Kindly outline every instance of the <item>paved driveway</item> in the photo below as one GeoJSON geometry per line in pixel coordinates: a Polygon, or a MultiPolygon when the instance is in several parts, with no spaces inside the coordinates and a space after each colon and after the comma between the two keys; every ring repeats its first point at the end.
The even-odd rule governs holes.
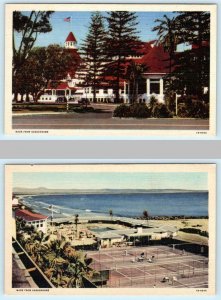
{"type": "Polygon", "coordinates": [[[130,118],[128,119],[112,118],[112,111],[104,110],[103,112],[99,112],[75,113],[72,112],[68,113],[50,113],[40,114],[42,113],[17,114],[13,116],[13,129],[128,129],[159,130],[199,130],[204,131],[209,129],[209,120],[193,119],[136,119],[130,118]]]}

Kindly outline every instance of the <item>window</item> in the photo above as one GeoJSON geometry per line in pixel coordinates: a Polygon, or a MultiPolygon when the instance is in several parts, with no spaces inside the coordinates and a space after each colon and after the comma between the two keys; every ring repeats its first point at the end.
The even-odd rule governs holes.
{"type": "Polygon", "coordinates": [[[150,79],[150,94],[154,93],[155,94],[160,94],[160,79],[150,79]]]}
{"type": "Polygon", "coordinates": [[[52,95],[52,90],[46,90],[45,93],[49,95],[52,95]]]}
{"type": "Polygon", "coordinates": [[[60,96],[65,96],[65,90],[57,90],[57,95],[60,96]]]}
{"type": "Polygon", "coordinates": [[[108,89],[104,89],[103,92],[105,94],[109,93],[108,92],[108,89]]]}

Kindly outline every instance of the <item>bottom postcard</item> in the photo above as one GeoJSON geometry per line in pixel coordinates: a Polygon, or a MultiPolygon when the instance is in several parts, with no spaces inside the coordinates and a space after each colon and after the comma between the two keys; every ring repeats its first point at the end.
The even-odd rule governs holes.
{"type": "Polygon", "coordinates": [[[215,236],[216,170],[215,164],[83,164],[79,165],[5,165],[5,294],[78,295],[210,295],[215,295],[215,236]]]}

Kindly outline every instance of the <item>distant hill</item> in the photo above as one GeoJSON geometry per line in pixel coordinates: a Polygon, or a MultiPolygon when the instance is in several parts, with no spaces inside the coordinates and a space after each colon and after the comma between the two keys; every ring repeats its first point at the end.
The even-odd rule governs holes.
{"type": "Polygon", "coordinates": [[[149,190],[143,189],[83,189],[85,190],[79,189],[49,189],[44,187],[34,188],[25,188],[15,187],[12,192],[18,195],[48,195],[55,194],[59,195],[70,194],[122,194],[120,193],[125,194],[146,193],[180,193],[201,192],[209,192],[206,190],[196,190],[174,189],[147,189],[149,190]]]}

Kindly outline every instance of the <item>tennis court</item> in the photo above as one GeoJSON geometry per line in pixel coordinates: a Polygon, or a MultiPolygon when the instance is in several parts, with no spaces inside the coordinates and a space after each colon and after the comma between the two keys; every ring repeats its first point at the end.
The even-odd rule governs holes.
{"type": "Polygon", "coordinates": [[[96,271],[108,270],[109,274],[109,279],[103,287],[115,288],[128,287],[139,287],[182,288],[186,287],[193,288],[208,288],[208,258],[199,254],[195,254],[173,247],[158,245],[160,246],[132,247],[103,249],[99,251],[90,251],[86,254],[94,260],[91,265],[96,271]]]}

